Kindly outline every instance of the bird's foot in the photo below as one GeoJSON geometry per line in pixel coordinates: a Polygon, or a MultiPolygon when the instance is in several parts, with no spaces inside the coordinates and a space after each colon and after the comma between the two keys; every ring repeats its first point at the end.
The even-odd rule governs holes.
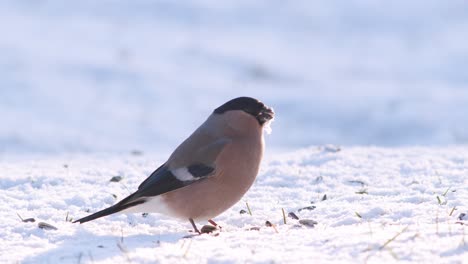
{"type": "MultiPolygon", "coordinates": [[[[189,238],[203,234],[212,234],[214,231],[219,230],[222,228],[212,220],[207,220],[213,225],[204,225],[201,229],[201,230],[198,229],[193,219],[189,219],[190,223],[192,224],[193,230],[190,231],[195,233],[196,234],[186,236],[186,237],[183,238],[189,238]]],[[[220,234],[218,233],[219,234],[215,234],[215,236],[220,234]]]]}
{"type": "Polygon", "coordinates": [[[214,236],[218,236],[219,234],[219,232],[214,232],[218,230],[220,230],[216,227],[211,225],[204,225],[199,231],[191,230],[188,231],[192,233],[192,234],[187,235],[182,238],[191,238],[199,236],[203,234],[209,234],[214,236]]]}
{"type": "Polygon", "coordinates": [[[204,234],[212,233],[213,232],[219,229],[215,226],[209,225],[204,225],[201,229],[201,233],[204,234]]]}

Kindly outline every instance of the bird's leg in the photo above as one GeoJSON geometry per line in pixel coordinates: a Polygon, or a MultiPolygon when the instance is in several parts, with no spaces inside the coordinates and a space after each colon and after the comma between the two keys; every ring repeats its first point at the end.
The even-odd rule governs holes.
{"type": "Polygon", "coordinates": [[[216,227],[219,225],[211,219],[209,219],[208,222],[214,226],[216,227]]]}
{"type": "Polygon", "coordinates": [[[189,218],[189,220],[194,229],[195,232],[199,234],[201,234],[201,233],[198,229],[193,219],[191,218],[189,218]]]}
{"type": "Polygon", "coordinates": [[[221,229],[221,226],[220,226],[215,222],[211,219],[209,219],[208,222],[214,226],[221,229]]]}

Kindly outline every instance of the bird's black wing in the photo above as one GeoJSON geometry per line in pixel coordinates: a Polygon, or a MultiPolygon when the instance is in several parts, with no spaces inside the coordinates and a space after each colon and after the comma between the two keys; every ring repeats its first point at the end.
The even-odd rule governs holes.
{"type": "Polygon", "coordinates": [[[220,139],[200,148],[192,155],[193,162],[184,167],[169,169],[169,165],[164,164],[155,171],[144,181],[140,185],[137,192],[135,193],[138,197],[155,196],[181,188],[208,177],[214,174],[215,168],[214,163],[217,157],[222,151],[231,141],[227,139],[220,139]]]}
{"type": "Polygon", "coordinates": [[[215,168],[210,166],[199,163],[196,163],[184,168],[179,168],[171,171],[165,164],[160,167],[147,178],[138,188],[138,191],[134,194],[139,197],[148,197],[155,196],[175,190],[184,187],[209,176],[214,172],[215,168]]]}
{"type": "Polygon", "coordinates": [[[146,202],[148,198],[152,197],[184,187],[209,176],[214,172],[214,168],[212,167],[201,164],[193,164],[180,170],[172,171],[164,164],[155,171],[141,184],[136,192],[130,195],[111,207],[107,208],[73,222],[84,223],[98,218],[112,214],[146,202]]]}
{"type": "Polygon", "coordinates": [[[193,183],[204,179],[214,174],[215,172],[214,162],[216,158],[223,149],[230,141],[222,139],[214,142],[198,150],[194,155],[194,162],[184,167],[171,169],[165,164],[162,165],[151,174],[146,180],[141,183],[136,192],[130,195],[111,207],[104,209],[93,214],[75,221],[74,222],[84,223],[101,217],[115,213],[126,209],[146,202],[148,198],[160,195],[189,185],[193,183]],[[209,162],[195,161],[197,160],[204,160],[209,162]]]}

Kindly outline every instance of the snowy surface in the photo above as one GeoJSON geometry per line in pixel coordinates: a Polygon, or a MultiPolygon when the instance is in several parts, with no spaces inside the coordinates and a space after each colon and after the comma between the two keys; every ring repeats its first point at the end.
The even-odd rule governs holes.
{"type": "Polygon", "coordinates": [[[303,146],[327,144],[405,146],[417,144],[438,145],[468,143],[468,122],[464,122],[468,111],[468,19],[468,3],[464,1],[429,1],[425,0],[376,2],[368,0],[334,1],[221,1],[199,0],[184,1],[116,0],[45,1],[3,0],[0,6],[0,152],[80,152],[172,149],[216,107],[229,99],[242,95],[254,96],[273,106],[278,113],[271,148],[293,150],[303,146]]]}
{"type": "Polygon", "coordinates": [[[386,2],[365,0],[298,1],[190,0],[185,1],[51,0],[3,0],[0,6],[0,263],[152,263],[156,262],[238,263],[371,262],[419,262],[466,263],[468,252],[466,229],[468,210],[468,121],[468,3],[464,1],[395,0],[386,2]],[[224,227],[218,236],[205,235],[186,239],[190,224],[158,215],[114,215],[82,225],[72,224],[68,221],[109,206],[136,189],[139,183],[165,160],[173,149],[219,105],[241,94],[256,97],[277,110],[272,135],[267,137],[267,153],[258,180],[242,201],[216,219],[224,227]],[[319,223],[314,227],[306,227],[289,218],[283,224],[282,209],[319,223]],[[39,221],[54,225],[58,230],[38,229],[39,221]],[[247,201],[253,214],[238,214],[246,209],[247,201]],[[276,225],[277,232],[264,224],[267,220],[276,225]],[[124,179],[118,183],[108,181],[116,175],[124,179]],[[326,144],[340,145],[342,150],[337,152],[326,144]],[[22,222],[17,214],[24,219],[34,218],[37,222],[22,222]],[[253,227],[261,227],[259,231],[245,231],[253,227]]]}
{"type": "Polygon", "coordinates": [[[376,263],[402,261],[425,263],[465,263],[468,258],[468,218],[458,219],[462,213],[468,213],[468,151],[464,148],[343,148],[336,153],[332,147],[312,147],[266,159],[255,184],[242,201],[215,219],[224,229],[216,236],[207,234],[185,239],[191,224],[153,214],[113,215],[81,225],[67,222],[65,218],[77,218],[111,205],[137,188],[138,184],[163,160],[155,156],[71,156],[3,159],[0,163],[1,176],[0,181],[0,218],[0,263],[152,263],[156,261],[164,263],[304,263],[308,261],[321,262],[371,262],[376,263]],[[282,207],[286,213],[293,212],[302,219],[310,219],[319,222],[315,227],[307,227],[290,218],[283,224],[282,207]],[[44,230],[37,228],[40,221],[53,225],[59,230],[44,230]],[[23,218],[35,218],[35,223],[22,223],[16,213],[23,218]],[[239,214],[240,210],[247,210],[246,201],[253,215],[239,214]],[[111,178],[118,175],[124,178],[119,182],[109,182],[111,178]],[[271,227],[264,226],[267,220],[276,226],[277,232],[271,227]],[[315,205],[312,210],[298,210],[315,205]],[[260,227],[259,231],[246,229],[260,227]]]}

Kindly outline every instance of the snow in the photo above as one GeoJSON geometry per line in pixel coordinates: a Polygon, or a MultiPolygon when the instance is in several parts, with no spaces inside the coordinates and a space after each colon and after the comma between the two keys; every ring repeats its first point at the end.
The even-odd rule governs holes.
{"type": "Polygon", "coordinates": [[[461,1],[393,1],[386,3],[364,0],[338,1],[230,1],[189,0],[185,1],[119,0],[44,1],[6,0],[0,2],[0,190],[0,263],[255,263],[418,262],[465,263],[468,256],[466,232],[468,191],[468,124],[465,120],[468,112],[468,36],[468,3],[461,1]],[[81,225],[69,222],[113,204],[130,193],[220,104],[242,95],[256,97],[275,109],[276,116],[271,135],[266,135],[267,151],[257,181],[241,202],[215,219],[223,227],[221,232],[187,238],[191,224],[156,214],[113,215],[81,225]],[[308,227],[291,218],[284,224],[282,210],[295,213],[301,220],[317,221],[315,227],[308,227]],[[57,230],[38,228],[40,222],[55,226],[57,230]],[[123,178],[118,182],[110,182],[115,175],[123,178]],[[275,227],[266,227],[265,221],[270,221],[275,227]]]}
{"type": "Polygon", "coordinates": [[[239,203],[215,219],[223,227],[217,236],[208,234],[189,238],[191,224],[157,214],[116,214],[81,225],[71,223],[65,219],[76,219],[113,204],[136,189],[139,184],[163,160],[157,156],[87,155],[5,158],[1,161],[0,198],[3,202],[0,209],[1,262],[42,263],[151,263],[158,262],[169,263],[192,262],[213,263],[241,263],[289,262],[298,263],[313,260],[320,262],[392,262],[396,261],[462,263],[468,258],[466,219],[459,219],[460,215],[468,212],[466,204],[468,200],[468,151],[463,147],[430,148],[426,147],[410,148],[344,147],[338,151],[331,151],[327,148],[311,147],[294,152],[286,153],[265,160],[256,183],[239,203]],[[289,217],[284,225],[282,210],[295,213],[300,219],[309,219],[319,222],[313,227],[308,227],[289,217]],[[58,230],[38,229],[38,221],[54,225],[58,230]],[[23,218],[35,218],[36,222],[22,223],[16,213],[23,218]],[[109,182],[116,175],[124,177],[121,182],[109,182]],[[247,209],[247,202],[253,215],[238,213],[247,209]],[[265,221],[270,221],[277,229],[265,226],[265,221]],[[260,230],[247,230],[259,226],[260,230]]]}

